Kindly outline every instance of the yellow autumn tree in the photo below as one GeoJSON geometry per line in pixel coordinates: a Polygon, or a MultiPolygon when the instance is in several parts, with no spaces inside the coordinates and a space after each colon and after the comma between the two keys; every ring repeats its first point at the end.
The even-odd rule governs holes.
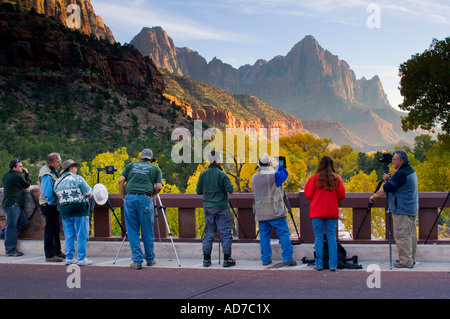
{"type": "MultiPolygon", "coordinates": [[[[360,170],[356,175],[352,176],[349,181],[345,183],[346,192],[362,192],[373,193],[377,186],[379,180],[375,171],[372,171],[369,176],[360,170]]],[[[371,208],[372,238],[384,238],[385,234],[385,213],[383,208],[371,208]]],[[[353,227],[359,228],[360,225],[353,225],[353,213],[351,208],[341,208],[341,221],[344,226],[344,230],[352,234],[353,227]]],[[[369,198],[367,198],[367,203],[369,206],[369,198]]]]}

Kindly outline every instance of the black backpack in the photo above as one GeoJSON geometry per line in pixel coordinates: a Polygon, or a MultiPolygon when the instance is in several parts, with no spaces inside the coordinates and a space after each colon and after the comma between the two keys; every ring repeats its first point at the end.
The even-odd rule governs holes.
{"type": "MultiPolygon", "coordinates": [[[[358,265],[358,256],[352,256],[351,258],[347,258],[347,253],[343,246],[339,243],[337,243],[338,257],[338,262],[337,269],[362,269],[362,265],[358,265]],[[346,263],[350,261],[353,263],[346,263]]],[[[329,269],[329,257],[328,244],[325,238],[324,240],[323,255],[323,269],[329,269]]],[[[302,262],[305,264],[311,265],[315,264],[316,253],[314,250],[314,260],[307,259],[307,257],[302,258],[302,262]]]]}

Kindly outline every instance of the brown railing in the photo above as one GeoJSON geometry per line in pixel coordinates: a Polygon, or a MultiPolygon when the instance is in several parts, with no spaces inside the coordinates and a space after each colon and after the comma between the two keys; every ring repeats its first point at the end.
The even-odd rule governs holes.
{"type": "MultiPolygon", "coordinates": [[[[195,209],[203,206],[202,196],[194,194],[161,194],[160,197],[167,214],[167,208],[178,208],[178,230],[171,229],[172,233],[178,234],[173,241],[196,242],[201,241],[197,234],[197,225],[195,209]]],[[[386,239],[371,239],[371,223],[370,212],[366,215],[370,193],[347,193],[346,198],[340,202],[340,207],[353,209],[353,236],[349,239],[339,239],[348,243],[361,243],[365,244],[376,243],[387,243],[388,232],[386,228],[386,239]],[[358,238],[354,235],[359,231],[358,238]],[[361,226],[365,216],[365,221],[361,226]]],[[[438,239],[438,231],[437,224],[431,229],[448,193],[419,193],[418,235],[419,243],[424,243],[429,234],[428,244],[439,243],[450,244],[450,240],[438,239]]],[[[252,193],[239,193],[230,195],[230,201],[236,212],[238,223],[236,229],[238,234],[233,240],[239,242],[257,242],[257,227],[252,210],[253,198],[252,193]]],[[[295,223],[300,234],[301,241],[305,243],[314,243],[314,235],[311,220],[309,216],[309,200],[305,198],[304,193],[287,193],[291,207],[299,209],[300,213],[295,215],[295,223]]],[[[120,240],[121,236],[111,236],[111,223],[114,218],[108,206],[95,206],[94,215],[94,235],[91,240],[120,240]]],[[[109,198],[117,217],[122,216],[121,223],[126,230],[123,214],[119,214],[123,211],[123,202],[119,194],[110,194],[109,198]]],[[[160,233],[163,240],[168,240],[167,228],[159,208],[159,213],[154,226],[156,237],[160,233]],[[159,222],[159,229],[157,234],[157,224],[159,222]]],[[[386,204],[386,199],[381,199],[373,206],[385,208],[386,204]]],[[[450,207],[450,201],[446,202],[446,207],[450,207]]],[[[297,237],[295,231],[292,236],[297,237]]],[[[385,221],[388,214],[385,213],[385,221]]],[[[387,228],[389,223],[385,222],[387,228]]]]}

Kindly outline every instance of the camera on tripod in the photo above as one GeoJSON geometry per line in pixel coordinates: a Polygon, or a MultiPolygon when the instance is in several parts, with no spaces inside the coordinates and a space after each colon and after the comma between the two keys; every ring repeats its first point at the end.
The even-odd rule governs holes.
{"type": "Polygon", "coordinates": [[[103,171],[105,171],[106,174],[111,174],[111,175],[115,173],[117,171],[117,167],[113,166],[105,166],[104,168],[98,167],[97,170],[98,172],[103,171]]]}
{"type": "Polygon", "coordinates": [[[383,153],[383,154],[379,156],[378,161],[383,164],[383,169],[385,174],[389,174],[389,164],[393,163],[392,162],[393,157],[392,154],[388,153],[383,153]]]}

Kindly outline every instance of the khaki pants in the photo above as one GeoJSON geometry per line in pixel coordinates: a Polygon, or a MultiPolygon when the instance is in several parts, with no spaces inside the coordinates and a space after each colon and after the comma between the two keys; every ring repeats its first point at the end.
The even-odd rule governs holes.
{"type": "Polygon", "coordinates": [[[392,213],[394,236],[395,242],[398,250],[400,263],[405,266],[411,266],[414,264],[415,260],[417,241],[416,220],[416,216],[408,216],[410,215],[392,213]]]}

